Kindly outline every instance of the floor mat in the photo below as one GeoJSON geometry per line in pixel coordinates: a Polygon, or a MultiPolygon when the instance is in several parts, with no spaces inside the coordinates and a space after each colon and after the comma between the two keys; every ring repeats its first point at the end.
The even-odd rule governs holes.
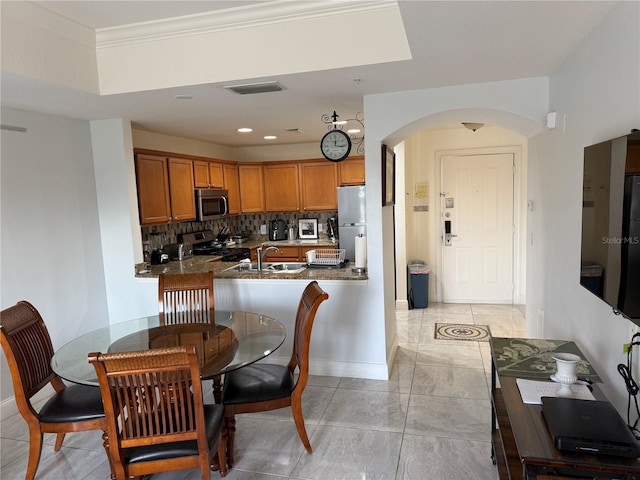
{"type": "Polygon", "coordinates": [[[485,325],[453,324],[451,323],[435,323],[435,339],[444,340],[459,340],[480,341],[489,342],[490,334],[489,326],[485,325]]]}

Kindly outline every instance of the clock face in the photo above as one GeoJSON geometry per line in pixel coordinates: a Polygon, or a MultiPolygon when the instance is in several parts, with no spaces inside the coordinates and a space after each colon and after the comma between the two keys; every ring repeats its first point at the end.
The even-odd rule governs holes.
{"type": "Polygon", "coordinates": [[[338,162],[344,160],[349,155],[351,147],[351,141],[348,134],[340,130],[331,130],[322,138],[320,147],[323,155],[330,161],[338,162]]]}

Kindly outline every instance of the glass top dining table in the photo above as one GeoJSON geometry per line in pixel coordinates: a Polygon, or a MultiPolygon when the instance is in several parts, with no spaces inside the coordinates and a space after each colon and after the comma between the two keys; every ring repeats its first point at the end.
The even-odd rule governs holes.
{"type": "Polygon", "coordinates": [[[286,330],[280,322],[273,318],[263,314],[241,311],[229,311],[215,310],[215,322],[184,323],[167,325],[162,323],[159,314],[113,324],[87,333],[69,342],[56,351],[51,362],[53,370],[62,378],[75,383],[98,386],[94,367],[87,360],[88,354],[94,352],[108,353],[128,351],[135,351],[191,344],[195,345],[200,366],[202,379],[209,379],[253,363],[271,354],[282,345],[286,336],[286,330]]]}

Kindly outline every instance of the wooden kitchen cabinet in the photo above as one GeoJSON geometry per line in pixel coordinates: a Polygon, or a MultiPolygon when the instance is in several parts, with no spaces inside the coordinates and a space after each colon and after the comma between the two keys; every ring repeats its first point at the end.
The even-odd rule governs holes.
{"type": "Polygon", "coordinates": [[[298,172],[298,163],[273,163],[263,165],[265,196],[265,207],[267,212],[277,212],[300,211],[300,194],[298,172]]]}
{"type": "Polygon", "coordinates": [[[338,167],[335,162],[321,161],[319,162],[301,162],[299,165],[300,170],[299,174],[300,182],[302,208],[301,211],[314,211],[337,210],[338,167]]]}
{"type": "Polygon", "coordinates": [[[195,220],[196,216],[194,191],[193,188],[194,182],[192,161],[178,158],[169,158],[168,161],[169,186],[171,210],[171,221],[175,222],[191,220],[195,220]]]}
{"type": "Polygon", "coordinates": [[[222,164],[224,180],[224,187],[228,190],[229,210],[229,214],[240,214],[240,193],[238,177],[238,167],[234,164],[226,164],[222,164]]]}
{"type": "Polygon", "coordinates": [[[358,157],[350,157],[339,163],[339,181],[341,186],[354,185],[365,185],[365,164],[364,157],[360,156],[358,157]]]}
{"type": "Polygon", "coordinates": [[[192,220],[196,218],[193,188],[194,182],[192,161],[190,160],[142,154],[137,154],[136,159],[136,174],[140,219],[141,225],[165,223],[192,220]]]}
{"type": "Polygon", "coordinates": [[[223,188],[224,186],[223,165],[220,163],[204,161],[193,161],[194,179],[194,184],[195,188],[223,188]]]}
{"type": "Polygon", "coordinates": [[[135,160],[136,178],[138,197],[138,205],[141,225],[164,223],[170,222],[171,211],[169,195],[168,172],[167,159],[164,157],[138,154],[135,160]]]}
{"type": "Polygon", "coordinates": [[[238,175],[240,191],[240,207],[241,213],[260,213],[265,211],[264,182],[262,164],[240,164],[238,167],[238,175]]]}
{"type": "Polygon", "coordinates": [[[290,261],[295,262],[299,261],[299,246],[278,246],[278,252],[270,251],[266,253],[264,260],[271,262],[288,262],[290,261]]]}

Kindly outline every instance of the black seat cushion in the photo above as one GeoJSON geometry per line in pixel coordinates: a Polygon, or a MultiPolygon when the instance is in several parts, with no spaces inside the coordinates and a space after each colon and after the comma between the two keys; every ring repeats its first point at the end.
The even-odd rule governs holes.
{"type": "Polygon", "coordinates": [[[257,363],[225,374],[222,401],[225,405],[251,403],[276,399],[290,396],[295,384],[293,375],[286,366],[273,364],[266,364],[257,363]]]}
{"type": "Polygon", "coordinates": [[[99,387],[80,385],[70,385],[50,398],[41,409],[39,413],[39,418],[41,422],[48,423],[60,423],[73,422],[96,419],[104,416],[104,412],[101,394],[99,387]]]}
{"type": "MultiPolygon", "coordinates": [[[[197,442],[193,440],[190,441],[176,442],[150,446],[134,447],[123,449],[123,454],[126,462],[131,464],[143,462],[168,459],[186,456],[198,456],[197,442]]],[[[224,409],[221,405],[205,404],[204,409],[206,436],[209,448],[211,449],[218,437],[220,433],[223,417],[224,409]]]]}

